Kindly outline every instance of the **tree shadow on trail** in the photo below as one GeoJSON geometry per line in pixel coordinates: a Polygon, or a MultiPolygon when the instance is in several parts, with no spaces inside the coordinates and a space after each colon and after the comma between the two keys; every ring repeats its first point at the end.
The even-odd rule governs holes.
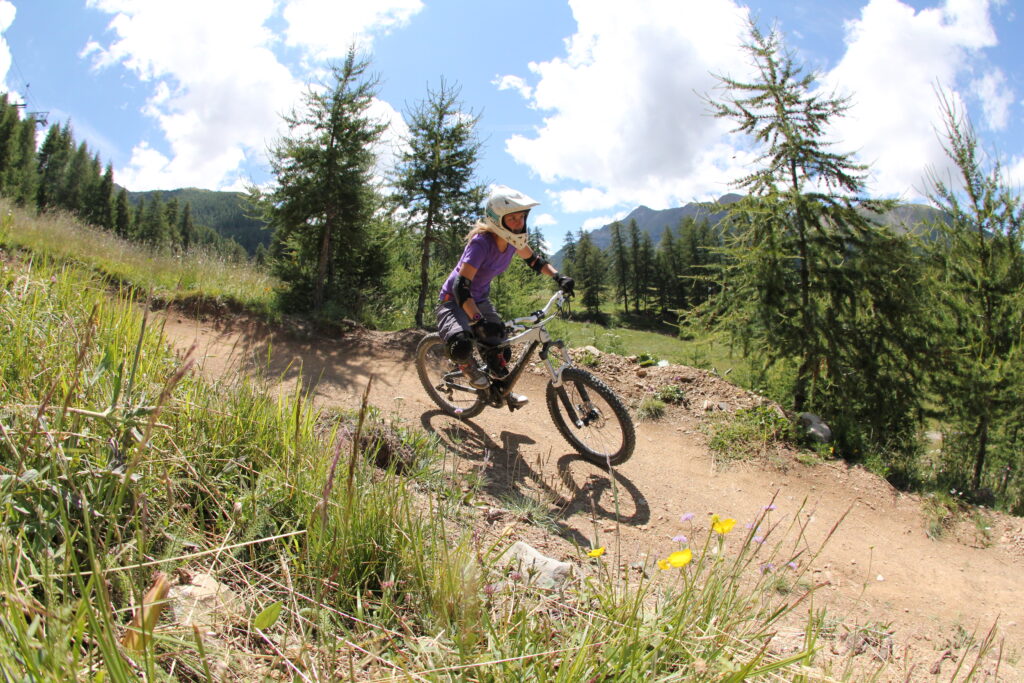
{"type": "Polygon", "coordinates": [[[641,525],[650,520],[650,508],[645,498],[631,481],[618,471],[599,466],[574,453],[563,454],[552,464],[553,452],[540,456],[532,463],[522,456],[521,446],[537,444],[531,437],[505,430],[494,438],[473,422],[452,417],[439,410],[430,410],[420,416],[423,429],[438,436],[443,447],[458,457],[467,466],[460,471],[478,473],[482,481],[482,491],[500,501],[520,497],[537,501],[549,510],[558,534],[582,547],[590,547],[598,533],[610,524],[641,525]],[[570,525],[567,520],[577,514],[599,527],[588,535],[570,525]]]}
{"type": "Polygon", "coordinates": [[[366,360],[383,356],[390,362],[412,367],[416,344],[423,333],[415,330],[383,334],[367,332],[336,336],[297,330],[285,330],[257,321],[245,319],[223,319],[201,326],[196,322],[197,340],[200,344],[200,361],[204,354],[213,354],[223,364],[225,373],[233,371],[279,384],[297,382],[302,396],[313,397],[327,389],[350,395],[359,395],[373,375],[379,383],[388,384],[388,376],[374,371],[375,363],[366,360]]]}

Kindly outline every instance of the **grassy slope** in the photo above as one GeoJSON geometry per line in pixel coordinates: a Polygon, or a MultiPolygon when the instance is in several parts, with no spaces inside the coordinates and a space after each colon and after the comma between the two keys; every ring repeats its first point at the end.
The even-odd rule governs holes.
{"type": "Polygon", "coordinates": [[[198,299],[226,304],[260,313],[271,313],[273,306],[275,279],[245,264],[228,263],[203,253],[185,255],[155,254],[142,246],[119,239],[109,233],[80,225],[72,217],[61,214],[50,214],[40,217],[13,207],[0,199],[0,211],[8,217],[5,227],[0,229],[0,243],[10,249],[21,249],[31,254],[33,258],[44,258],[56,263],[75,263],[102,276],[107,282],[122,284],[165,301],[188,301],[198,299]]]}

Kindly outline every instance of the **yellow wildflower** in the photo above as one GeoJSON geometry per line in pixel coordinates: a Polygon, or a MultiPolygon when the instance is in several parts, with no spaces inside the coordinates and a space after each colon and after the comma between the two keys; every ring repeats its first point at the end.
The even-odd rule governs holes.
{"type": "Polygon", "coordinates": [[[731,531],[737,520],[730,518],[722,519],[716,514],[711,517],[712,528],[714,532],[723,535],[731,531]]]}
{"type": "Polygon", "coordinates": [[[606,548],[602,545],[601,547],[595,548],[589,551],[587,554],[589,557],[596,558],[601,557],[605,552],[606,548]]]}
{"type": "Polygon", "coordinates": [[[657,561],[658,567],[663,570],[668,570],[671,566],[668,559],[661,559],[657,561]]]}
{"type": "Polygon", "coordinates": [[[684,567],[690,563],[692,559],[692,552],[690,548],[686,548],[681,551],[676,551],[670,554],[667,561],[672,567],[680,568],[684,567]]]}

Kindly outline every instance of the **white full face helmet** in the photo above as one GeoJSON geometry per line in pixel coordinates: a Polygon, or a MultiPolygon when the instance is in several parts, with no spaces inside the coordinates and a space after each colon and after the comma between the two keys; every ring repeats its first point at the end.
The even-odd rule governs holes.
{"type": "Polygon", "coordinates": [[[506,215],[523,211],[527,211],[540,204],[530,197],[507,186],[499,185],[493,189],[486,203],[484,216],[479,224],[486,229],[512,244],[514,248],[519,249],[525,248],[528,244],[528,238],[525,219],[521,232],[513,232],[506,227],[503,220],[506,215]]]}

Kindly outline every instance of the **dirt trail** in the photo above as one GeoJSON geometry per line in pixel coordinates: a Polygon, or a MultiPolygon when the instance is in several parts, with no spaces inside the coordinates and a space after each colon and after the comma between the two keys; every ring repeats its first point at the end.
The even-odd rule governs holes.
{"type": "MultiPolygon", "coordinates": [[[[663,556],[678,547],[672,537],[689,529],[679,516],[695,512],[695,523],[706,527],[710,512],[737,518],[739,527],[753,520],[774,500],[770,519],[784,529],[798,516],[811,549],[816,549],[846,512],[845,517],[818,557],[805,556],[798,561],[810,564],[809,578],[826,585],[814,595],[847,625],[889,624],[904,670],[911,670],[911,680],[937,680],[924,673],[957,638],[974,632],[979,641],[995,622],[1006,643],[998,680],[1020,680],[1024,675],[1024,520],[991,514],[988,542],[967,523],[936,541],[928,537],[920,498],[900,493],[871,473],[836,462],[810,466],[783,459],[715,468],[705,444],[703,401],[741,405],[750,396],[700,371],[676,366],[646,372],[617,358],[594,371],[630,402],[667,374],[690,383],[691,409],[673,409],[662,421],[637,423],[638,444],[633,458],[615,471],[614,483],[606,472],[575,456],[553,426],[544,404],[544,376],[526,372],[517,390],[531,397],[531,404],[516,413],[489,409],[466,423],[453,420],[436,409],[420,386],[411,357],[418,333],[357,332],[339,339],[280,333],[243,321],[200,322],[173,312],[161,314],[169,342],[182,353],[195,342],[203,373],[215,377],[238,372],[255,360],[280,387],[293,387],[300,375],[321,405],[355,407],[372,374],[374,379],[369,401],[391,415],[440,435],[465,468],[485,471],[485,491],[497,509],[515,493],[552,500],[563,510],[557,519],[562,537],[548,536],[526,524],[516,525],[512,533],[565,560],[576,556],[564,538],[588,548],[597,538],[626,565],[663,556]]],[[[956,665],[944,663],[947,673],[956,665]]]]}

